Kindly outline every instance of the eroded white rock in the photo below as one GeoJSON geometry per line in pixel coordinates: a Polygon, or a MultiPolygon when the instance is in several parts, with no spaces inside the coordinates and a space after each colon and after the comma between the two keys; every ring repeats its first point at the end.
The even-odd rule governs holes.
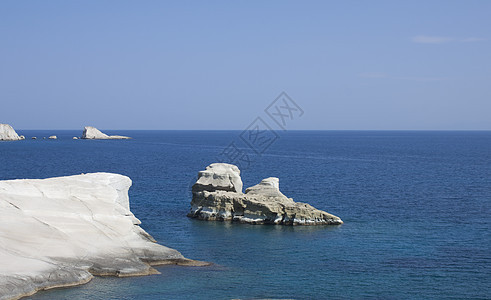
{"type": "Polygon", "coordinates": [[[279,179],[275,177],[270,177],[265,179],[264,179],[258,184],[254,186],[250,187],[246,189],[245,193],[249,195],[257,195],[267,197],[279,197],[288,199],[285,195],[280,192],[279,185],[279,179]]]}
{"type": "Polygon", "coordinates": [[[231,164],[223,163],[214,163],[210,165],[204,170],[198,173],[198,179],[192,188],[193,192],[206,191],[230,191],[240,193],[242,193],[242,189],[243,185],[240,175],[240,171],[237,166],[231,164]]]}
{"type": "Polygon", "coordinates": [[[124,136],[114,135],[110,136],[101,132],[101,131],[94,127],[90,126],[86,126],[84,129],[83,133],[81,138],[84,139],[131,139],[130,137],[124,136]]]}
{"type": "Polygon", "coordinates": [[[230,220],[244,223],[261,224],[304,225],[336,225],[344,223],[339,217],[317,209],[305,203],[296,202],[282,194],[279,188],[279,179],[274,177],[264,179],[258,184],[246,189],[245,194],[241,193],[242,185],[239,169],[235,165],[223,164],[212,164],[203,171],[199,172],[198,180],[192,188],[193,196],[191,203],[191,210],[187,216],[204,220],[230,220]],[[235,189],[234,182],[240,182],[240,189],[235,189]]]}
{"type": "Polygon", "coordinates": [[[0,142],[1,140],[6,141],[12,141],[21,140],[21,139],[14,129],[13,127],[8,124],[0,124],[0,142]]]}
{"type": "Polygon", "coordinates": [[[178,251],[157,244],[149,234],[139,227],[140,222],[130,211],[128,192],[131,182],[130,178],[121,175],[108,173],[95,173],[39,180],[35,179],[0,181],[0,299],[9,299],[31,294],[41,289],[60,286],[65,286],[85,283],[91,279],[93,275],[108,275],[123,276],[151,274],[157,272],[149,264],[194,264],[195,262],[184,258],[178,251]]]}
{"type": "Polygon", "coordinates": [[[57,136],[55,135],[51,135],[53,136],[49,136],[48,139],[57,139],[57,136]]]}

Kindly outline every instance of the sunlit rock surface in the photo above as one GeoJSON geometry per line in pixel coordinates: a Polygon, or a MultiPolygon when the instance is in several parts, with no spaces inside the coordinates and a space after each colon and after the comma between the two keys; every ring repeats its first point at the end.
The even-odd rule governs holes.
{"type": "Polygon", "coordinates": [[[13,128],[13,127],[8,124],[0,124],[0,141],[11,141],[20,140],[23,138],[19,137],[19,136],[13,128]]]}
{"type": "Polygon", "coordinates": [[[204,171],[200,171],[198,175],[198,179],[196,183],[192,186],[193,192],[206,191],[230,191],[235,192],[242,193],[242,189],[243,185],[240,175],[240,171],[237,166],[229,164],[223,163],[215,163],[208,166],[204,171]]]}
{"type": "Polygon", "coordinates": [[[205,171],[199,172],[198,179],[192,188],[193,196],[191,203],[191,210],[187,216],[204,220],[238,221],[242,223],[261,224],[306,225],[338,225],[343,223],[339,217],[317,209],[306,203],[296,202],[282,194],[279,189],[279,179],[274,177],[266,178],[256,185],[246,189],[245,193],[241,193],[242,183],[238,167],[228,164],[216,163],[207,167],[205,171]]]}
{"type": "Polygon", "coordinates": [[[130,137],[124,136],[114,135],[110,136],[101,132],[101,131],[94,127],[90,126],[86,126],[84,129],[83,133],[81,138],[84,139],[131,139],[130,137]]]}
{"type": "Polygon", "coordinates": [[[0,299],[9,299],[32,294],[38,290],[85,283],[95,275],[127,276],[157,273],[150,265],[162,264],[202,265],[201,263],[186,259],[177,251],[157,244],[149,234],[139,227],[140,222],[130,211],[128,190],[132,183],[129,177],[108,173],[94,173],[90,174],[44,179],[29,179],[0,181],[0,299]]]}

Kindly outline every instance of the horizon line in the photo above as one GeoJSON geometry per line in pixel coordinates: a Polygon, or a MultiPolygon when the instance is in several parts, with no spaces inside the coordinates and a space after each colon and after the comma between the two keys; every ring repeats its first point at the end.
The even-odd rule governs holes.
{"type": "MultiPolygon", "coordinates": [[[[273,131],[285,132],[292,131],[491,131],[491,129],[289,129],[285,130],[281,129],[273,129],[273,131]]],[[[105,131],[245,131],[245,129],[107,129],[105,128],[101,129],[97,128],[100,130],[105,131]]],[[[45,131],[49,130],[58,131],[83,131],[83,129],[20,129],[14,129],[17,131],[45,131]]]]}

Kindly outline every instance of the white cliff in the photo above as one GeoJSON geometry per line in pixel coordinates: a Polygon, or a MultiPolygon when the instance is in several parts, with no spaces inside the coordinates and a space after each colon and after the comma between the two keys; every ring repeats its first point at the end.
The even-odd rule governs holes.
{"type": "Polygon", "coordinates": [[[13,128],[13,127],[8,124],[0,124],[0,141],[13,141],[20,140],[23,138],[19,137],[19,136],[13,128]]]}
{"type": "Polygon", "coordinates": [[[274,177],[266,178],[256,185],[246,189],[245,193],[241,193],[242,183],[239,169],[233,165],[217,163],[211,165],[199,173],[197,182],[192,186],[193,197],[191,203],[191,210],[187,216],[204,220],[237,221],[242,223],[261,224],[302,225],[336,225],[344,223],[339,217],[317,209],[306,203],[296,202],[282,194],[279,189],[279,179],[274,177]]]}
{"type": "Polygon", "coordinates": [[[95,275],[133,276],[159,273],[150,265],[165,264],[202,265],[202,263],[186,259],[177,251],[158,244],[139,226],[140,221],[130,212],[128,190],[132,183],[129,177],[108,173],[95,173],[90,174],[44,179],[28,179],[0,181],[0,299],[13,299],[32,294],[39,290],[86,283],[95,275]]]}
{"type": "Polygon", "coordinates": [[[83,133],[81,138],[84,139],[131,139],[130,137],[115,135],[110,136],[101,132],[101,131],[94,127],[90,126],[86,126],[84,129],[83,133]]]}

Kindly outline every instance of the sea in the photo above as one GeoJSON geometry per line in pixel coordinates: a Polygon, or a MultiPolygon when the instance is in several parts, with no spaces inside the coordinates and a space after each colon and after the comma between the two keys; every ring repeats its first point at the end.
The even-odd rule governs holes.
{"type": "Polygon", "coordinates": [[[142,222],[142,227],[160,243],[180,251],[185,257],[214,263],[207,267],[158,266],[159,275],[125,278],[97,277],[85,285],[39,292],[29,299],[371,299],[491,299],[491,131],[284,131],[257,145],[241,131],[107,131],[107,133],[132,136],[132,140],[73,140],[81,131],[17,131],[28,138],[24,141],[0,143],[0,179],[43,178],[93,172],[111,172],[128,175],[134,183],[129,192],[131,210],[142,222]],[[263,178],[279,177],[281,192],[297,201],[305,202],[340,217],[345,223],[338,226],[304,226],[254,225],[194,220],[185,216],[190,209],[191,194],[190,189],[199,171],[217,160],[239,164],[244,187],[255,185],[263,178]],[[58,140],[42,139],[57,134],[58,140]]]}

